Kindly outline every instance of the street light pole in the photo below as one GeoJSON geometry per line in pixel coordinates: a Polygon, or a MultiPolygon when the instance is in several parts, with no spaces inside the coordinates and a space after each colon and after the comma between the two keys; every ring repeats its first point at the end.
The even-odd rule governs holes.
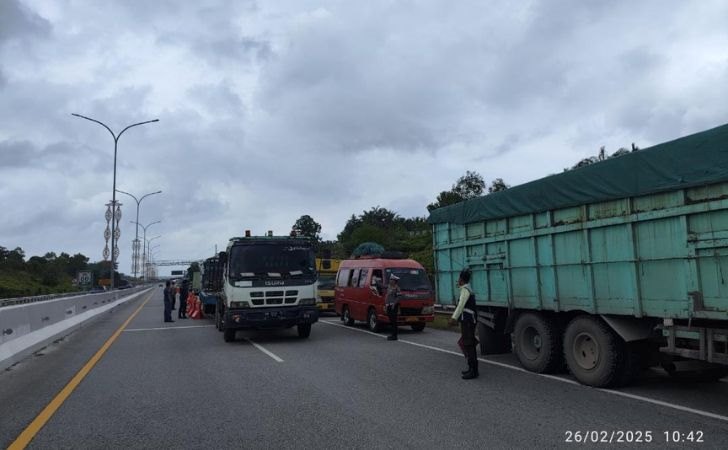
{"type": "Polygon", "coordinates": [[[137,279],[137,270],[139,265],[138,242],[139,244],[138,236],[138,232],[139,226],[138,222],[139,218],[140,203],[147,197],[153,195],[162,193],[161,190],[145,194],[141,198],[137,199],[137,197],[130,193],[117,189],[116,191],[120,193],[125,194],[131,197],[135,200],[137,205],[136,214],[136,231],[134,243],[135,247],[133,248],[134,252],[133,257],[134,264],[133,265],[134,278],[137,279]]]}
{"type": "Polygon", "coordinates": [[[117,136],[107,125],[102,122],[73,112],[72,115],[81,118],[94,122],[102,126],[108,130],[114,139],[114,153],[113,176],[112,203],[111,237],[112,245],[111,253],[110,286],[110,290],[113,291],[115,274],[114,276],[115,267],[114,267],[117,255],[115,243],[116,235],[115,237],[116,205],[116,175],[117,159],[118,141],[122,134],[127,130],[134,127],[149,123],[158,122],[158,119],[151,120],[132,124],[124,128],[117,136]]]}
{"type": "MultiPolygon", "coordinates": [[[[131,221],[130,222],[137,224],[137,225],[142,227],[144,231],[144,237],[143,237],[145,245],[146,247],[146,232],[147,228],[154,224],[161,223],[161,220],[157,221],[155,221],[150,223],[145,226],[137,222],[131,221]]],[[[143,254],[146,259],[146,248],[145,246],[143,254]]],[[[146,281],[146,275],[143,280],[146,281]]]]}
{"type": "Polygon", "coordinates": [[[151,261],[154,254],[153,250],[157,249],[161,246],[158,244],[154,245],[152,248],[151,243],[154,239],[156,239],[162,236],[156,236],[156,237],[149,239],[147,242],[148,259],[151,261]]]}

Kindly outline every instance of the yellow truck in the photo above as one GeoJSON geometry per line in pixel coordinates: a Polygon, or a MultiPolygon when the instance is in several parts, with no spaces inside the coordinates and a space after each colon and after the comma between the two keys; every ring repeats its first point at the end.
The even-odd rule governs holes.
{"type": "Polygon", "coordinates": [[[315,261],[318,274],[316,304],[320,312],[334,312],[334,297],[335,279],[341,260],[337,259],[323,258],[316,258],[315,261]]]}

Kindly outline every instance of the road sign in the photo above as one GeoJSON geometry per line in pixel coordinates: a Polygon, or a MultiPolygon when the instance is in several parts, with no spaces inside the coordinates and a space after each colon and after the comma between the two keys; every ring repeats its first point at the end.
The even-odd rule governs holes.
{"type": "Polygon", "coordinates": [[[88,271],[84,272],[79,272],[78,275],[78,283],[81,285],[88,285],[92,284],[93,276],[92,277],[92,272],[86,272],[88,271]]]}

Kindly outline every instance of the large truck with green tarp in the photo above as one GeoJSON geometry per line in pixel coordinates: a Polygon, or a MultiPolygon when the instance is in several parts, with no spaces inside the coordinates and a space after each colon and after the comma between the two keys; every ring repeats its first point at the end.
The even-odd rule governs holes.
{"type": "Polygon", "coordinates": [[[444,304],[455,302],[459,271],[469,267],[478,309],[478,332],[483,354],[513,351],[525,369],[541,373],[556,372],[566,367],[582,383],[600,387],[626,384],[643,368],[660,365],[672,375],[711,380],[728,375],[728,125],[723,126],[518,186],[504,191],[434,210],[428,220],[432,225],[438,301],[444,304]]]}

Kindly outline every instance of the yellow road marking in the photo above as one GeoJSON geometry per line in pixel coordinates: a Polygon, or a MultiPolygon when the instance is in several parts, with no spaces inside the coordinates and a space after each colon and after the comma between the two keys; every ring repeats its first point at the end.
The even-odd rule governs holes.
{"type": "Polygon", "coordinates": [[[103,356],[113,343],[150,299],[152,294],[150,293],[144,301],[121,326],[104,344],[96,353],[71,380],[41,412],[7,449],[9,450],[17,450],[24,449],[51,418],[60,407],[103,356]]]}

